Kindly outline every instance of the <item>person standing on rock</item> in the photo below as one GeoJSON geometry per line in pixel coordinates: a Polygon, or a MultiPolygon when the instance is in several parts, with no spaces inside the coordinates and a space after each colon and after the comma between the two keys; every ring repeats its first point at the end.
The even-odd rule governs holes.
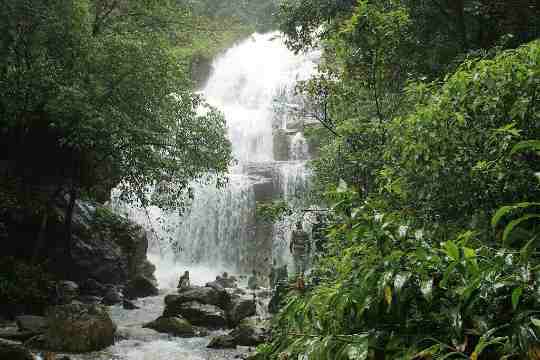
{"type": "Polygon", "coordinates": [[[293,256],[295,271],[295,276],[303,275],[306,270],[308,258],[310,247],[309,235],[302,229],[302,224],[299,220],[296,224],[296,229],[293,231],[290,243],[290,251],[293,256]]]}
{"type": "Polygon", "coordinates": [[[188,272],[187,269],[181,277],[180,276],[179,282],[177,287],[179,291],[181,291],[189,288],[190,286],[189,270],[188,272]]]}
{"type": "Polygon", "coordinates": [[[256,290],[258,287],[257,273],[254,269],[252,273],[252,274],[248,279],[248,289],[252,290],[256,290]]]}

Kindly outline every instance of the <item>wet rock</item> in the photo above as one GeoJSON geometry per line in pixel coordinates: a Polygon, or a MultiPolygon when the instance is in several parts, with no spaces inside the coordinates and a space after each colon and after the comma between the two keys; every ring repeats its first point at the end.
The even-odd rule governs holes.
{"type": "Polygon", "coordinates": [[[46,336],[43,334],[39,335],[38,335],[31,338],[25,342],[24,341],[24,346],[34,349],[46,349],[47,347],[46,340],[46,336]]]}
{"type": "Polygon", "coordinates": [[[227,315],[230,326],[233,327],[240,323],[244,319],[248,317],[252,316],[256,314],[256,304],[254,298],[246,297],[234,296],[231,300],[230,304],[227,311],[227,315]]]}
{"type": "Polygon", "coordinates": [[[131,301],[126,299],[124,299],[123,302],[123,308],[127,310],[133,310],[138,309],[140,308],[131,301]]]}
{"type": "Polygon", "coordinates": [[[209,282],[205,284],[205,287],[208,287],[218,291],[225,291],[225,288],[222,284],[222,283],[216,280],[215,281],[209,282]]]}
{"type": "Polygon", "coordinates": [[[26,348],[18,343],[12,341],[4,340],[0,339],[0,359],[13,360],[34,360],[35,358],[33,354],[26,348]]]}
{"type": "Polygon", "coordinates": [[[144,276],[140,275],[128,283],[124,291],[125,297],[130,300],[143,297],[154,296],[158,295],[159,292],[154,280],[144,276]]]}
{"type": "Polygon", "coordinates": [[[45,345],[48,350],[78,353],[97,351],[107,347],[113,344],[116,327],[112,321],[105,307],[98,305],[70,304],[66,305],[56,306],[50,308],[47,315],[48,328],[45,334],[45,345]]]}
{"type": "Polygon", "coordinates": [[[266,329],[258,325],[248,321],[242,323],[235,329],[228,334],[234,339],[234,344],[241,346],[256,346],[268,340],[267,333],[266,329]]]}
{"type": "Polygon", "coordinates": [[[117,288],[113,286],[109,286],[101,302],[105,305],[113,305],[117,304],[122,303],[123,299],[123,295],[121,293],[117,288]]]}
{"type": "Polygon", "coordinates": [[[32,331],[19,331],[19,330],[15,328],[11,328],[9,329],[0,329],[0,339],[10,340],[12,341],[23,342],[39,334],[32,331]]]}
{"type": "Polygon", "coordinates": [[[102,298],[97,296],[85,295],[81,296],[79,296],[76,300],[81,303],[86,304],[97,305],[101,303],[102,302],[102,298]]]}
{"type": "MultiPolygon", "coordinates": [[[[93,202],[77,201],[74,208],[73,217],[72,250],[71,248],[72,261],[68,264],[59,264],[62,270],[72,273],[76,282],[90,278],[102,283],[123,284],[139,275],[151,277],[154,270],[153,266],[147,261],[146,254],[148,247],[148,239],[145,231],[138,225],[114,213],[106,207],[93,202]]],[[[65,216],[64,205],[55,209],[61,219],[65,216]]],[[[86,293],[90,295],[102,296],[102,293],[86,293]]],[[[57,229],[60,233],[63,229],[57,229]]]]}
{"type": "Polygon", "coordinates": [[[56,304],[61,305],[68,304],[74,300],[79,296],[79,286],[75,282],[71,281],[61,281],[56,284],[56,304]]]}
{"type": "Polygon", "coordinates": [[[143,328],[149,328],[161,333],[166,333],[174,336],[181,337],[191,337],[196,336],[196,331],[194,327],[185,319],[178,317],[159,317],[159,318],[151,322],[144,325],[143,328]]]}
{"type": "Polygon", "coordinates": [[[95,280],[90,278],[91,279],[87,279],[81,283],[80,290],[81,294],[102,297],[105,293],[107,289],[107,287],[99,282],[95,280]]]}
{"type": "Polygon", "coordinates": [[[236,346],[235,339],[230,335],[220,335],[220,336],[213,337],[210,342],[207,346],[207,348],[218,349],[231,349],[236,348],[236,346]]]}
{"type": "Polygon", "coordinates": [[[19,316],[15,318],[19,331],[28,331],[33,332],[38,334],[44,332],[47,328],[47,323],[46,318],[41,316],[37,316],[23,315],[24,316],[19,316]]]}
{"type": "Polygon", "coordinates": [[[175,309],[179,312],[175,314],[167,313],[163,315],[167,317],[179,315],[188,320],[193,325],[211,328],[224,328],[227,324],[225,313],[222,309],[214,305],[204,304],[194,301],[182,303],[175,309]]]}
{"type": "Polygon", "coordinates": [[[202,304],[212,305],[220,307],[221,309],[225,309],[228,305],[230,300],[230,295],[223,289],[208,287],[192,287],[188,290],[184,290],[178,295],[168,295],[165,299],[166,306],[164,314],[167,316],[167,314],[174,315],[178,314],[178,310],[181,305],[188,302],[195,301],[202,304]]]}

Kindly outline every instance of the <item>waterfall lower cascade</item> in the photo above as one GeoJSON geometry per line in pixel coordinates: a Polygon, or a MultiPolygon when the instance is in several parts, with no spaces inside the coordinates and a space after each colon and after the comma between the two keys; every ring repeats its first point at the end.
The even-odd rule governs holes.
{"type": "Polygon", "coordinates": [[[155,210],[150,212],[154,228],[166,227],[169,231],[160,237],[161,258],[153,260],[157,263],[158,279],[171,287],[182,268],[195,266],[244,273],[248,273],[255,269],[262,273],[268,274],[273,258],[279,264],[290,262],[287,249],[289,232],[258,220],[255,212],[257,202],[269,202],[281,198],[293,201],[307,188],[308,175],[305,164],[309,156],[308,146],[303,135],[303,122],[288,112],[280,111],[280,106],[293,106],[295,99],[294,88],[298,81],[306,80],[314,73],[319,53],[295,55],[287,49],[278,33],[255,34],[227,51],[214,62],[213,71],[202,93],[209,103],[224,113],[236,163],[229,170],[229,184],[223,188],[195,185],[195,201],[183,216],[162,214],[155,210]],[[162,225],[157,224],[156,218],[162,219],[162,225]],[[160,266],[163,261],[167,262],[167,266],[160,266]]]}

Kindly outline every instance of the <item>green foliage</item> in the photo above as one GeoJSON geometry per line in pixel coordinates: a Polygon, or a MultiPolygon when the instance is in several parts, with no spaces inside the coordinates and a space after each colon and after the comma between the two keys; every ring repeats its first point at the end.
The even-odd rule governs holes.
{"type": "Polygon", "coordinates": [[[0,305],[0,313],[12,315],[26,313],[43,313],[46,307],[50,302],[50,285],[53,278],[46,270],[44,266],[27,264],[16,260],[12,258],[5,257],[0,260],[0,297],[2,301],[0,305]]]}
{"type": "Polygon", "coordinates": [[[394,120],[388,130],[392,140],[383,153],[386,163],[381,172],[383,181],[400,184],[392,200],[416,213],[425,224],[436,221],[457,223],[466,227],[471,219],[477,219],[486,230],[489,218],[499,205],[538,197],[538,185],[532,176],[536,162],[534,158],[513,156],[510,151],[518,140],[537,139],[540,135],[538,124],[539,104],[536,97],[540,67],[540,42],[534,42],[517,50],[505,52],[492,59],[465,62],[456,73],[448,77],[440,89],[435,91],[426,104],[419,104],[411,114],[394,120]]]}
{"type": "Polygon", "coordinates": [[[338,210],[346,203],[355,204],[354,193],[349,193],[349,198],[334,208],[335,217],[328,233],[329,255],[320,261],[315,270],[319,281],[307,292],[290,296],[287,304],[274,321],[273,342],[259,349],[259,358],[279,358],[280,354],[309,359],[379,359],[382,353],[385,358],[398,359],[455,357],[483,359],[513,356],[524,357],[530,349],[538,345],[538,330],[535,315],[539,305],[536,295],[540,285],[534,280],[538,261],[524,258],[514,251],[488,247],[478,242],[474,233],[464,233],[455,239],[440,243],[430,232],[411,229],[406,219],[378,213],[368,205],[353,209],[350,213],[338,210]]]}
{"type": "Polygon", "coordinates": [[[265,222],[274,223],[280,221],[283,217],[292,215],[293,211],[292,210],[287,202],[282,200],[270,202],[257,202],[256,207],[256,216],[258,220],[265,222]]]}
{"type": "Polygon", "coordinates": [[[190,180],[203,180],[207,173],[224,173],[230,162],[230,145],[225,136],[225,123],[221,114],[203,103],[199,96],[191,92],[191,83],[180,58],[175,53],[176,41],[172,35],[184,30],[191,25],[189,14],[184,9],[167,0],[135,1],[78,0],[45,2],[38,0],[2,1],[0,52],[4,61],[0,66],[0,122],[2,152],[10,154],[6,174],[34,187],[36,180],[49,186],[50,194],[57,188],[72,188],[92,194],[95,188],[104,185],[109,189],[118,183],[123,199],[139,201],[143,205],[153,204],[168,208],[182,207],[187,196],[190,180]],[[150,197],[148,187],[160,185],[161,197],[150,197]],[[37,153],[31,145],[42,146],[37,153]]]}
{"type": "Polygon", "coordinates": [[[538,254],[537,250],[539,185],[535,175],[538,169],[540,44],[537,40],[539,5],[531,1],[418,1],[414,0],[344,1],[307,0],[282,2],[279,19],[291,50],[302,51],[318,43],[323,53],[318,75],[298,88],[307,98],[306,116],[317,119],[322,125],[311,137],[322,146],[319,157],[311,162],[315,175],[316,191],[333,206],[332,218],[328,220],[325,254],[319,257],[307,281],[307,290],[288,295],[288,303],[275,318],[272,341],[258,348],[258,359],[436,359],[457,358],[482,359],[539,358],[538,254]]]}

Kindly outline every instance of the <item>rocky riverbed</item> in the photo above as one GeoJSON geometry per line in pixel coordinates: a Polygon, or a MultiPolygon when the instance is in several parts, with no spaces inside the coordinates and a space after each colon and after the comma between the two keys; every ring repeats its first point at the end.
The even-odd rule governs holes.
{"type": "MultiPolygon", "coordinates": [[[[81,354],[56,353],[55,358],[60,359],[67,355],[71,360],[159,360],[164,359],[215,360],[241,359],[246,357],[256,344],[263,341],[266,333],[263,325],[266,315],[267,291],[262,290],[250,291],[241,285],[226,289],[213,282],[208,283],[202,282],[180,292],[175,289],[161,289],[158,295],[138,299],[131,302],[135,309],[127,309],[121,304],[105,307],[115,327],[114,344],[98,351],[81,354]],[[181,322],[188,325],[188,332],[178,333],[175,329],[170,327],[171,322],[165,322],[165,327],[155,326],[162,319],[174,319],[173,325],[181,322]]],[[[36,359],[43,359],[45,351],[39,349],[41,343],[31,340],[27,345],[31,347],[36,359]]],[[[17,324],[21,334],[23,326],[19,320],[19,324],[6,323],[0,333],[13,332],[17,324]]],[[[36,326],[40,328],[32,331],[40,332],[43,325],[39,318],[26,320],[32,323],[28,327],[36,326]]],[[[72,304],[60,308],[64,311],[73,307],[72,304]]]]}

